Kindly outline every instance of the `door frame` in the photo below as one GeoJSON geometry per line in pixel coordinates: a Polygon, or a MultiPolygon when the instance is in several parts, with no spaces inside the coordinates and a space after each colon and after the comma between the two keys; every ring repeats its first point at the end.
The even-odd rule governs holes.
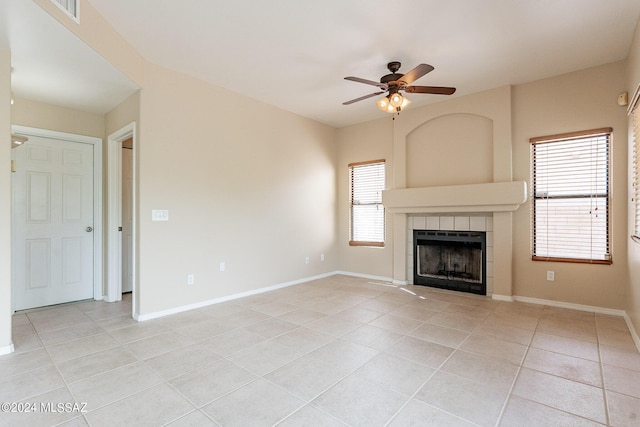
{"type": "Polygon", "coordinates": [[[129,138],[133,138],[133,172],[134,182],[132,192],[133,223],[132,227],[133,239],[131,256],[133,260],[132,267],[133,282],[132,287],[132,316],[136,319],[137,295],[137,214],[136,185],[137,169],[136,164],[137,154],[136,122],[132,122],[108,136],[108,216],[107,225],[108,229],[107,238],[107,288],[105,300],[109,302],[120,301],[122,297],[122,233],[118,229],[122,224],[122,142],[129,138]]]}
{"type": "MultiPolygon", "coordinates": [[[[102,139],[96,137],[55,131],[18,125],[11,125],[12,134],[13,133],[29,136],[41,137],[93,145],[93,227],[94,231],[93,246],[94,253],[93,260],[93,296],[94,300],[103,300],[103,246],[102,183],[102,139]]],[[[13,310],[13,299],[12,301],[12,312],[13,310]]]]}

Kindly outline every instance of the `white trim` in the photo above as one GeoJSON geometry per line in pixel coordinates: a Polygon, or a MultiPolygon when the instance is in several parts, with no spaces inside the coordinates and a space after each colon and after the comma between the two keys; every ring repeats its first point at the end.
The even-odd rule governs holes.
{"type": "MultiPolygon", "coordinates": [[[[136,236],[137,209],[136,192],[136,148],[137,144],[136,137],[136,123],[132,122],[108,136],[108,188],[107,255],[107,278],[106,301],[112,302],[121,300],[122,296],[122,242],[121,233],[117,228],[121,226],[122,218],[121,206],[122,192],[121,180],[122,170],[122,141],[133,137],[133,173],[134,179],[133,198],[133,235],[136,236]]],[[[136,263],[135,260],[133,264],[132,307],[132,317],[137,318],[137,300],[136,263]]],[[[133,259],[137,260],[137,240],[134,236],[132,252],[133,259]]]]}
{"type": "Polygon", "coordinates": [[[121,160],[122,140],[109,135],[108,140],[108,167],[107,178],[108,182],[107,245],[107,283],[105,295],[105,299],[108,303],[122,300],[122,244],[121,233],[118,228],[121,224],[122,215],[121,210],[121,160]]]}
{"type": "MultiPolygon", "coordinates": [[[[337,271],[332,274],[337,275],[343,275],[355,277],[372,280],[382,281],[389,282],[396,285],[403,283],[395,283],[393,279],[389,277],[378,276],[344,271],[337,271]]],[[[408,284],[405,281],[404,285],[408,284]]]]}
{"type": "Polygon", "coordinates": [[[0,347],[0,356],[9,354],[14,352],[15,350],[14,345],[12,342],[10,345],[2,347],[0,347]]]}
{"type": "Polygon", "coordinates": [[[514,302],[514,298],[513,296],[505,295],[493,294],[492,293],[491,298],[498,301],[509,302],[514,302]]]}
{"type": "Polygon", "coordinates": [[[625,321],[629,330],[631,334],[637,349],[640,353],[640,337],[635,329],[630,317],[629,317],[627,312],[625,310],[624,317],[625,321]]]}
{"type": "Polygon", "coordinates": [[[142,315],[134,315],[134,319],[141,322],[167,316],[207,306],[241,298],[275,290],[299,284],[332,276],[340,273],[334,272],[327,273],[270,286],[257,289],[199,302],[183,306],[142,315]]]}
{"type": "Polygon", "coordinates": [[[625,316],[625,310],[612,309],[600,307],[577,304],[565,302],[518,296],[513,296],[514,301],[534,304],[551,306],[556,307],[597,313],[602,314],[618,316],[625,316]]]}
{"type": "Polygon", "coordinates": [[[94,236],[94,258],[93,262],[94,268],[93,277],[94,287],[93,296],[94,300],[103,300],[103,244],[102,185],[102,139],[95,137],[61,132],[17,125],[12,125],[12,133],[36,136],[53,139],[89,144],[94,145],[93,155],[94,181],[94,193],[93,208],[94,222],[93,226],[94,236]]]}

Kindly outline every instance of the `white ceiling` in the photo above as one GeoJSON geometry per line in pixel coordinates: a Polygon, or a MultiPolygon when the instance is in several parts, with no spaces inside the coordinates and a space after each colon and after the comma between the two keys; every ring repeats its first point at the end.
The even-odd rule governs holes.
{"type": "MultiPolygon", "coordinates": [[[[456,86],[456,97],[504,85],[522,83],[619,60],[626,58],[640,13],[640,0],[276,0],[269,1],[229,0],[88,0],[149,61],[202,79],[245,95],[336,127],[340,127],[386,116],[375,107],[376,97],[343,107],[342,102],[377,91],[375,87],[344,80],[345,75],[374,80],[387,73],[386,63],[395,59],[404,63],[400,71],[405,73],[419,63],[430,63],[436,69],[414,83],[418,85],[456,86]]],[[[104,95],[113,93],[113,86],[130,92],[136,87],[77,40],[72,43],[74,52],[56,47],[58,39],[71,38],[45,14],[31,1],[21,0],[3,0],[9,7],[0,7],[0,21],[14,58],[14,90],[31,98],[56,96],[59,104],[85,104],[88,110],[106,109],[104,95]],[[5,15],[25,8],[24,26],[5,15]],[[51,86],[63,88],[54,95],[51,86]],[[100,68],[87,73],[89,66],[100,68]],[[72,93],[77,99],[66,100],[72,93]],[[78,64],[85,68],[78,74],[78,64]],[[44,75],[56,80],[45,80],[44,75]]],[[[433,95],[411,94],[412,107],[440,101],[449,97],[433,95]]]]}

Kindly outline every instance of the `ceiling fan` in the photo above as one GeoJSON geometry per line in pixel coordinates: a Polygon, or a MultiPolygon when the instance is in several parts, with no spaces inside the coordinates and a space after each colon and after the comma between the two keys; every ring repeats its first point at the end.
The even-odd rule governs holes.
{"type": "Polygon", "coordinates": [[[428,94],[451,95],[456,91],[456,88],[450,87],[428,86],[410,86],[410,84],[433,70],[433,66],[426,64],[420,64],[405,74],[398,73],[402,63],[393,60],[386,65],[390,73],[381,77],[379,82],[355,77],[345,77],[346,80],[377,86],[380,91],[344,102],[343,105],[349,105],[356,102],[388,92],[388,95],[383,97],[376,103],[379,109],[386,112],[393,113],[402,111],[411,102],[399,92],[428,94]]]}

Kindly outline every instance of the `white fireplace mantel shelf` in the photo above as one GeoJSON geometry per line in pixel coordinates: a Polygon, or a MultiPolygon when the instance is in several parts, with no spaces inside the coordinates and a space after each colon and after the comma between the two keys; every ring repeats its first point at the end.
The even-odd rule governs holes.
{"type": "Polygon", "coordinates": [[[512,181],[510,182],[486,183],[478,184],[397,189],[383,191],[382,198],[383,204],[391,213],[436,213],[469,212],[510,212],[514,211],[527,200],[527,184],[523,181],[512,181]]]}

